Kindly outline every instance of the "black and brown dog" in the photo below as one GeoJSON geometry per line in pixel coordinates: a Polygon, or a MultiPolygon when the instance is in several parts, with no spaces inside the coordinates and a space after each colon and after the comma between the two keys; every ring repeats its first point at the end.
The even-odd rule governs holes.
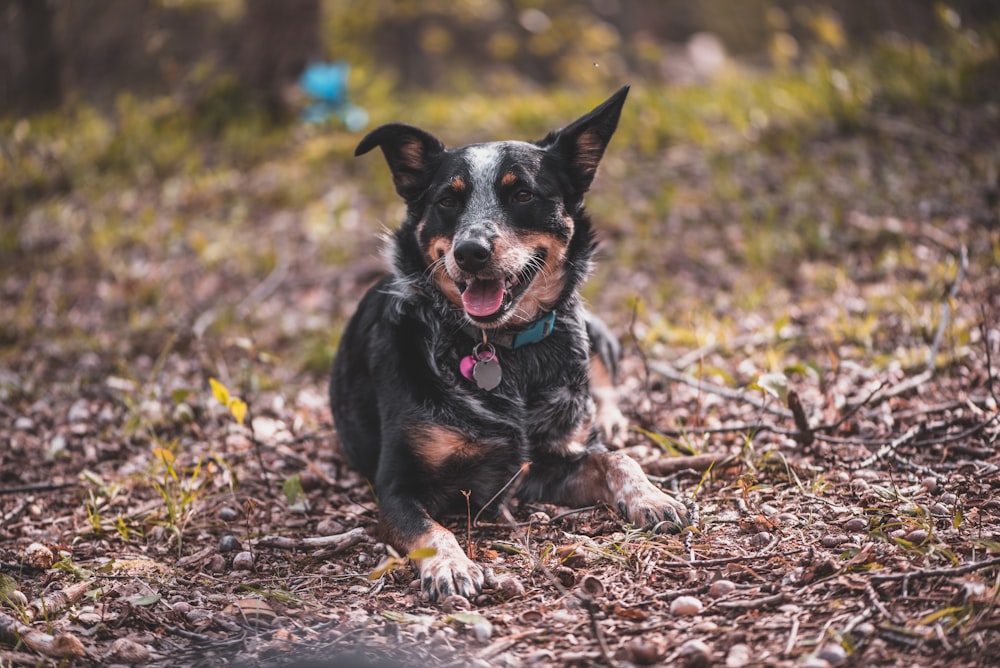
{"type": "Polygon", "coordinates": [[[386,124],[369,133],[356,148],[357,156],[380,147],[390,167],[395,187],[407,206],[407,217],[391,239],[392,272],[365,295],[344,333],[331,375],[331,403],[339,441],[353,465],[376,485],[383,537],[403,553],[429,547],[432,555],[416,559],[424,590],[432,600],[451,594],[469,596],[481,590],[485,573],[434,518],[453,510],[465,511],[468,493],[474,510],[490,504],[515,477],[507,492],[523,500],[537,500],[577,507],[605,502],[635,525],[675,528],[686,524],[685,506],[650,483],[635,460],[606,448],[601,439],[625,427],[613,384],[619,346],[603,323],[584,309],[577,291],[590,269],[595,237],[582,202],[617,124],[628,90],[626,86],[590,113],[536,143],[505,141],[448,149],[431,134],[404,124],[386,124]]]}

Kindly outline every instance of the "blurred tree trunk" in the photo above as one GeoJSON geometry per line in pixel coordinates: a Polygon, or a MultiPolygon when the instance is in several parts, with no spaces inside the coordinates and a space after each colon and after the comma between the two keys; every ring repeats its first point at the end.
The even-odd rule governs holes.
{"type": "Polygon", "coordinates": [[[320,42],[320,0],[246,0],[239,65],[241,79],[251,94],[264,103],[274,116],[281,117],[289,112],[288,91],[308,63],[321,55],[320,42]]]}
{"type": "Polygon", "coordinates": [[[0,0],[0,60],[3,64],[0,70],[0,96],[6,109],[22,112],[35,112],[58,106],[61,102],[60,63],[54,36],[53,23],[55,12],[48,0],[0,0]]]}

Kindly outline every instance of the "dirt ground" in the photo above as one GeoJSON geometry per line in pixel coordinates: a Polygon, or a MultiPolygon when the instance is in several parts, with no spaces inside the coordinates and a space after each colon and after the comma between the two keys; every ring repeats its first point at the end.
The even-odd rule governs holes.
{"type": "MultiPolygon", "coordinates": [[[[626,526],[608,508],[515,507],[507,520],[448,519],[446,524],[497,579],[479,598],[431,604],[421,597],[412,567],[377,541],[375,495],[337,450],[322,374],[337,330],[380,269],[374,220],[384,220],[386,203],[365,192],[336,195],[360,220],[342,217],[337,239],[320,238],[300,205],[283,206],[273,194],[299,177],[267,166],[190,183],[151,183],[105,204],[69,194],[27,215],[18,252],[6,255],[1,280],[4,355],[0,367],[0,664],[5,665],[408,665],[991,666],[1000,650],[1000,411],[1000,239],[996,193],[999,119],[988,108],[971,117],[870,119],[860,130],[820,132],[792,150],[776,140],[714,156],[686,145],[654,160],[622,147],[590,198],[602,234],[602,263],[587,289],[588,300],[621,337],[625,351],[621,400],[633,426],[624,449],[695,511],[696,525],[679,535],[656,535],[626,526]],[[775,218],[834,220],[819,251],[748,262],[755,228],[718,224],[772,203],[775,218]],[[653,199],[663,168],[679,192],[666,216],[651,228],[634,229],[614,216],[618,184],[627,182],[635,208],[653,199]],[[152,213],[143,231],[124,231],[103,251],[87,245],[109,209],[126,219],[152,213]],[[239,200],[249,212],[232,238],[207,225],[196,239],[189,231],[239,200]],[[719,198],[720,171],[740,176],[731,199],[719,198]],[[279,251],[260,261],[259,239],[279,251]]],[[[325,177],[351,192],[353,173],[334,165],[325,177]]],[[[768,239],[794,238],[792,228],[768,239]]]]}

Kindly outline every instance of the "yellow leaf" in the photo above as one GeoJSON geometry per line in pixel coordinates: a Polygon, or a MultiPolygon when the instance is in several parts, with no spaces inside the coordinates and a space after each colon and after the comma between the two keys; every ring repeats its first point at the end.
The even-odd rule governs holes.
{"type": "Polygon", "coordinates": [[[416,549],[410,552],[406,556],[410,559],[415,560],[427,558],[437,555],[437,549],[430,547],[416,549]]]}
{"type": "Polygon", "coordinates": [[[162,460],[166,464],[172,464],[175,459],[174,454],[169,450],[162,448],[154,448],[152,452],[154,456],[162,460]]]}
{"type": "Polygon", "coordinates": [[[227,387],[214,378],[210,378],[209,381],[214,398],[222,404],[228,407],[230,404],[230,395],[227,387]]]}
{"type": "Polygon", "coordinates": [[[247,404],[239,398],[234,398],[230,401],[229,408],[231,413],[240,425],[243,425],[247,412],[247,404]]]}

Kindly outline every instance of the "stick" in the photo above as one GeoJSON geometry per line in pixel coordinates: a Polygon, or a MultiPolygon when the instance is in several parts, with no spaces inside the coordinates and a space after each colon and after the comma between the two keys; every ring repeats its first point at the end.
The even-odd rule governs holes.
{"type": "Polygon", "coordinates": [[[734,390],[694,378],[678,371],[666,364],[654,362],[649,362],[649,369],[671,380],[682,383],[704,392],[712,393],[727,399],[746,402],[762,410],[787,418],[794,417],[790,411],[779,406],[775,406],[766,401],[760,400],[743,390],[734,390]]]}
{"type": "Polygon", "coordinates": [[[81,582],[67,586],[61,590],[55,591],[30,603],[25,611],[26,622],[30,623],[40,617],[47,617],[80,600],[86,592],[94,586],[92,582],[81,582]]]}
{"type": "Polygon", "coordinates": [[[692,469],[699,471],[703,471],[731,459],[729,455],[704,454],[699,455],[676,457],[653,457],[642,462],[642,468],[653,475],[664,476],[685,470],[692,469]]]}
{"type": "Polygon", "coordinates": [[[779,604],[785,601],[785,594],[781,592],[774,595],[757,599],[726,601],[722,601],[715,603],[715,607],[726,609],[747,610],[752,610],[779,604]]]}
{"type": "Polygon", "coordinates": [[[288,550],[296,550],[331,549],[336,552],[344,550],[355,545],[363,540],[366,534],[364,528],[358,527],[344,533],[328,536],[313,536],[301,538],[292,538],[284,536],[262,536],[254,542],[258,546],[288,550]]]}
{"type": "Polygon", "coordinates": [[[937,577],[949,577],[966,574],[995,566],[1000,566],[1000,556],[968,564],[956,568],[926,569],[918,570],[906,573],[883,574],[872,574],[871,579],[872,583],[877,583],[891,581],[899,581],[937,577]]]}
{"type": "Polygon", "coordinates": [[[30,649],[49,657],[63,659],[82,658],[85,654],[85,648],[79,639],[71,634],[63,633],[53,636],[38,630],[12,617],[0,612],[0,641],[13,645],[21,642],[30,649]]]}
{"type": "Polygon", "coordinates": [[[4,487],[0,487],[0,496],[5,495],[54,491],[72,487],[76,487],[79,483],[75,481],[70,482],[58,483],[45,483],[26,485],[4,487]]]}

